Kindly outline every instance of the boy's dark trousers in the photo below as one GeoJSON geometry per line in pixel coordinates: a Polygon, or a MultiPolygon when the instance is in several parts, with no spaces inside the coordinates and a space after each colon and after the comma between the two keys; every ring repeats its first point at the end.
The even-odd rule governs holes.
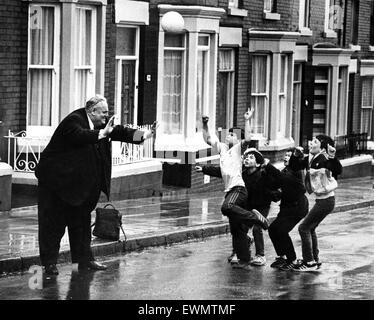
{"type": "Polygon", "coordinates": [[[296,260],[296,255],[292,241],[288,233],[305,217],[308,212],[308,198],[304,195],[300,200],[292,204],[286,205],[281,204],[280,211],[277,217],[271,224],[269,228],[269,235],[278,256],[282,256],[285,255],[288,261],[292,261],[296,260]]]}
{"type": "MultiPolygon", "coordinates": [[[[264,247],[263,228],[258,225],[254,225],[253,228],[253,235],[256,253],[256,255],[259,255],[263,256],[265,255],[264,251],[264,247]]],[[[267,218],[270,210],[270,207],[266,207],[264,208],[259,209],[255,208],[266,218],[267,218]]]]}
{"type": "Polygon", "coordinates": [[[249,262],[250,258],[250,252],[249,239],[247,235],[249,228],[253,226],[254,221],[258,220],[257,216],[250,211],[246,210],[248,195],[245,187],[238,186],[233,188],[228,192],[226,194],[223,204],[221,208],[222,214],[228,217],[230,226],[230,231],[232,235],[233,245],[233,250],[237,255],[239,260],[249,262]]]}

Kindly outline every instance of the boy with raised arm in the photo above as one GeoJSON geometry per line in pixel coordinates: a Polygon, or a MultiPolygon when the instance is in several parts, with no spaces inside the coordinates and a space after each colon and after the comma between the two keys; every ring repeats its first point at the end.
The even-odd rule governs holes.
{"type": "Polygon", "coordinates": [[[245,141],[242,135],[240,140],[235,132],[235,128],[231,128],[225,140],[225,143],[219,142],[217,136],[211,137],[207,124],[209,119],[205,115],[203,118],[203,135],[205,142],[215,148],[220,155],[220,167],[210,166],[196,166],[196,170],[205,174],[220,177],[224,180],[225,192],[225,197],[221,208],[222,214],[228,217],[233,241],[233,251],[237,254],[239,261],[233,267],[246,269],[250,269],[249,267],[251,258],[250,251],[250,242],[247,235],[249,228],[256,224],[260,225],[263,229],[267,229],[269,225],[268,220],[264,217],[256,210],[247,211],[248,194],[242,176],[242,160],[241,156],[243,152],[247,147],[251,139],[249,121],[254,111],[247,111],[244,116],[245,118],[245,141]]]}

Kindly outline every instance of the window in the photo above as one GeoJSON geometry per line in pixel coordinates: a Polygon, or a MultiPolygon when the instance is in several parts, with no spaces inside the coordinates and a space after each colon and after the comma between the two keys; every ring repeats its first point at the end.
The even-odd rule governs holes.
{"type": "Polygon", "coordinates": [[[321,134],[326,134],[327,130],[327,119],[328,111],[331,107],[330,99],[330,87],[329,83],[330,79],[330,67],[317,67],[315,70],[314,93],[313,116],[313,120],[312,135],[315,136],[321,134]]]}
{"type": "Polygon", "coordinates": [[[297,144],[301,143],[300,138],[300,132],[301,110],[301,105],[302,83],[302,64],[298,63],[294,65],[293,93],[293,101],[292,124],[292,135],[295,142],[297,144]]]}
{"type": "Polygon", "coordinates": [[[238,8],[238,4],[239,0],[229,0],[229,8],[238,8]]]}
{"type": "Polygon", "coordinates": [[[198,125],[201,121],[202,115],[207,114],[207,102],[208,104],[207,98],[208,94],[207,92],[208,88],[209,74],[209,52],[210,42],[209,35],[199,35],[198,40],[198,49],[197,72],[197,91],[196,114],[196,122],[198,125]]]}
{"type": "Polygon", "coordinates": [[[96,49],[96,12],[94,9],[85,7],[77,7],[75,13],[75,24],[76,28],[75,39],[74,66],[75,72],[75,102],[76,106],[84,106],[89,97],[95,94],[95,81],[96,49]]]}
{"type": "Polygon", "coordinates": [[[186,45],[185,42],[185,36],[178,34],[165,34],[164,55],[163,87],[162,121],[163,132],[167,134],[182,134],[182,118],[184,86],[185,64],[186,55],[185,50],[186,45]]]}
{"type": "Polygon", "coordinates": [[[373,138],[373,120],[372,115],[373,117],[373,93],[374,77],[364,77],[362,81],[362,93],[361,116],[361,132],[365,132],[368,133],[368,138],[371,139],[373,138]]]}
{"type": "Polygon", "coordinates": [[[358,44],[358,35],[359,9],[359,1],[357,0],[350,0],[351,12],[351,23],[350,34],[351,44],[356,45],[358,44]]]}
{"type": "Polygon", "coordinates": [[[336,32],[334,30],[338,29],[342,29],[343,19],[343,10],[341,2],[341,0],[325,0],[325,36],[328,37],[332,37],[336,38],[337,36],[336,32]]]}
{"type": "Polygon", "coordinates": [[[116,59],[117,65],[116,74],[115,113],[119,115],[121,124],[137,124],[137,93],[139,54],[139,27],[122,26],[118,24],[116,32],[116,59]]]}
{"type": "Polygon", "coordinates": [[[269,99],[269,56],[265,55],[254,55],[252,58],[252,66],[251,89],[251,106],[254,110],[254,114],[251,123],[252,132],[256,135],[262,137],[266,136],[267,132],[265,125],[267,122],[268,117],[269,99]]]}
{"type": "Polygon", "coordinates": [[[218,97],[217,101],[216,122],[216,128],[229,128],[233,126],[234,93],[235,69],[235,54],[234,49],[219,49],[219,63],[218,86],[218,97]]]}
{"type": "Polygon", "coordinates": [[[60,11],[58,6],[30,5],[29,10],[29,27],[28,70],[28,89],[27,112],[27,129],[31,135],[37,135],[43,132],[47,134],[51,132],[52,128],[58,121],[58,103],[59,81],[59,66],[60,62],[59,58],[60,20],[60,11]]]}
{"type": "Polygon", "coordinates": [[[281,55],[280,72],[279,97],[278,112],[277,133],[278,137],[284,137],[286,132],[286,128],[287,106],[287,90],[288,64],[288,60],[287,55],[281,55]]]}
{"type": "Polygon", "coordinates": [[[264,12],[276,12],[276,0],[264,0],[264,12]]]}
{"type": "Polygon", "coordinates": [[[305,28],[309,28],[310,24],[310,0],[300,0],[299,15],[299,28],[301,29],[305,28]]]}
{"type": "Polygon", "coordinates": [[[338,115],[336,121],[337,119],[336,135],[342,135],[346,134],[347,112],[347,101],[346,97],[347,93],[347,83],[348,67],[339,67],[338,88],[338,115]]]}

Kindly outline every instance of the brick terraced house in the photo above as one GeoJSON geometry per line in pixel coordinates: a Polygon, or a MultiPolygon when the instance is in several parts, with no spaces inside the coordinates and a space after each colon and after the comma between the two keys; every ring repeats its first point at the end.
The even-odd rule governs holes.
{"type": "Polygon", "coordinates": [[[255,110],[251,125],[259,150],[275,162],[281,159],[285,149],[300,144],[304,146],[314,135],[325,133],[334,137],[343,151],[347,150],[347,137],[353,137],[356,150],[366,134],[369,140],[359,151],[370,149],[374,143],[373,119],[374,83],[374,6],[371,0],[157,0],[142,1],[120,0],[0,0],[0,158],[13,167],[13,187],[15,192],[35,189],[36,179],[32,171],[39,156],[57,125],[68,113],[83,106],[88,97],[96,93],[104,94],[108,100],[110,111],[119,115],[118,122],[124,125],[145,126],[157,119],[160,123],[156,139],[142,148],[118,143],[113,145],[113,199],[158,195],[170,186],[186,188],[191,192],[222,189],[222,183],[214,178],[208,179],[194,171],[195,163],[215,158],[202,136],[201,116],[206,113],[210,118],[210,130],[217,130],[219,136],[224,136],[225,130],[233,126],[244,127],[243,115],[249,106],[255,110]],[[163,17],[172,10],[183,16],[183,28],[177,32],[165,31],[161,24],[163,17]]]}

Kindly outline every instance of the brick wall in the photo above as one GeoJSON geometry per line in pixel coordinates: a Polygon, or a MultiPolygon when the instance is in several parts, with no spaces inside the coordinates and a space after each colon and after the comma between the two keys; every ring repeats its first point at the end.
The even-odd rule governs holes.
{"type": "Polygon", "coordinates": [[[114,22],[115,11],[114,0],[109,0],[106,9],[106,35],[105,58],[105,79],[104,83],[105,89],[105,96],[107,99],[110,112],[113,112],[114,108],[115,100],[115,92],[116,70],[116,62],[115,58],[116,50],[116,26],[114,22]]]}
{"type": "MultiPolygon", "coordinates": [[[[357,72],[354,77],[354,95],[353,100],[352,127],[353,132],[361,132],[361,109],[362,87],[362,79],[360,76],[360,61],[363,59],[374,59],[374,52],[369,51],[370,28],[371,4],[372,0],[359,0],[359,10],[358,33],[358,44],[361,46],[361,50],[352,54],[352,58],[358,59],[358,68],[357,72]]],[[[352,27],[352,13],[350,3],[348,0],[347,12],[346,43],[347,47],[351,42],[351,35],[350,31],[352,27]]]]}
{"type": "Polygon", "coordinates": [[[13,131],[18,131],[25,129],[26,123],[27,65],[27,31],[28,8],[27,3],[17,0],[12,1],[1,1],[0,4],[0,121],[3,121],[0,125],[0,156],[4,162],[6,158],[7,139],[3,138],[7,134],[9,129],[13,131]]]}

